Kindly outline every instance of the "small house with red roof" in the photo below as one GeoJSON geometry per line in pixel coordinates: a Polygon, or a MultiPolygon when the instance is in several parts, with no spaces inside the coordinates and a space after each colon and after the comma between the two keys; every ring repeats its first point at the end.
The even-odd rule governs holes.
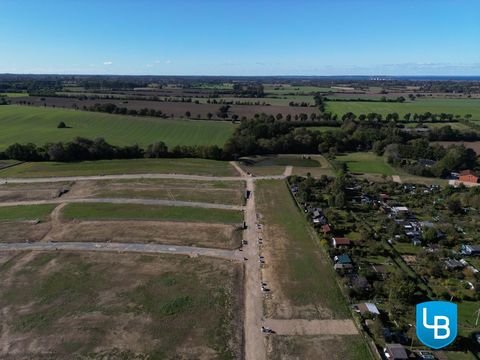
{"type": "Polygon", "coordinates": [[[326,224],[322,226],[321,229],[321,230],[325,235],[330,233],[331,231],[331,226],[330,228],[329,224],[326,224]]]}
{"type": "Polygon", "coordinates": [[[351,242],[348,238],[342,237],[335,237],[333,238],[332,239],[332,244],[334,248],[347,248],[351,246],[351,242]]]}
{"type": "Polygon", "coordinates": [[[465,170],[461,172],[460,171],[459,181],[469,183],[478,183],[479,178],[476,175],[472,170],[465,170]]]}

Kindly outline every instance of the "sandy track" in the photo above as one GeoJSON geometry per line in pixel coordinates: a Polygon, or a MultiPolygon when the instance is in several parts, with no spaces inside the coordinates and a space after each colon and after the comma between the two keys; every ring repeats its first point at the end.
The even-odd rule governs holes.
{"type": "Polygon", "coordinates": [[[286,166],[285,170],[283,174],[283,176],[287,177],[292,175],[293,170],[293,166],[286,166]]]}
{"type": "Polygon", "coordinates": [[[235,169],[241,176],[245,177],[249,176],[248,175],[240,166],[237,161],[232,161],[231,160],[230,165],[234,167],[235,169]]]}
{"type": "Polygon", "coordinates": [[[401,180],[400,176],[396,175],[392,175],[392,180],[397,183],[402,184],[402,180],[401,180]]]}
{"type": "MultiPolygon", "coordinates": [[[[61,182],[84,181],[91,180],[95,181],[108,180],[120,180],[143,179],[174,179],[187,180],[210,181],[245,181],[245,177],[228,177],[206,176],[195,175],[175,174],[124,174],[122,175],[89,176],[58,177],[21,178],[4,178],[0,179],[0,183],[12,183],[16,184],[29,183],[44,183],[61,182]]],[[[285,175],[280,175],[276,176],[268,176],[256,177],[256,179],[283,179],[285,175]]]]}
{"type": "Polygon", "coordinates": [[[265,322],[266,326],[271,328],[279,335],[356,335],[359,333],[357,328],[352,320],[344,319],[346,320],[311,320],[295,319],[287,320],[267,319],[265,322]]]}
{"type": "Polygon", "coordinates": [[[176,206],[195,207],[215,209],[236,210],[244,210],[244,206],[218,204],[197,202],[184,201],[162,200],[138,199],[116,198],[58,198],[54,199],[25,201],[7,202],[0,203],[0,207],[27,205],[56,204],[79,203],[100,203],[123,204],[157,205],[170,206],[176,206]]]}
{"type": "Polygon", "coordinates": [[[255,185],[253,179],[247,178],[247,188],[250,192],[250,198],[248,199],[245,214],[245,220],[247,227],[244,235],[248,243],[245,250],[248,260],[246,264],[245,289],[245,360],[261,360],[266,359],[266,348],[264,339],[264,335],[261,334],[260,329],[263,324],[263,299],[260,287],[261,283],[261,273],[259,259],[259,246],[257,242],[258,235],[256,228],[257,220],[255,206],[255,185]]]}
{"type": "Polygon", "coordinates": [[[76,251],[120,252],[149,253],[162,253],[184,255],[193,256],[191,257],[202,256],[211,257],[235,261],[243,261],[243,256],[238,251],[181,246],[152,244],[106,243],[69,242],[65,243],[59,242],[55,243],[45,242],[39,243],[20,243],[0,244],[0,251],[53,251],[57,250],[76,251]]]}

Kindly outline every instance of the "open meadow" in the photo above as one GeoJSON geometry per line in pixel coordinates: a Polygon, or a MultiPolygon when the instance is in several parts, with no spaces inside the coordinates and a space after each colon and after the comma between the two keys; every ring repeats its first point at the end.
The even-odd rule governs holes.
{"type": "Polygon", "coordinates": [[[407,113],[422,113],[429,112],[437,114],[446,113],[463,116],[471,113],[473,121],[480,121],[480,99],[418,99],[412,102],[396,103],[398,102],[364,102],[348,101],[334,102],[336,101],[327,102],[327,110],[340,115],[351,112],[357,115],[375,112],[384,115],[390,113],[397,112],[401,117],[407,113]]]}
{"type": "Polygon", "coordinates": [[[236,127],[229,122],[221,121],[191,120],[182,120],[142,117],[137,117],[71,110],[36,107],[14,106],[0,106],[0,126],[2,130],[0,134],[0,150],[4,150],[8,146],[15,143],[33,143],[39,145],[43,145],[49,142],[68,141],[72,140],[76,137],[84,137],[92,139],[102,137],[108,142],[114,145],[132,145],[137,144],[143,147],[162,140],[170,147],[178,145],[223,145],[236,127]],[[57,126],[63,120],[68,128],[58,129],[57,126]]]}
{"type": "Polygon", "coordinates": [[[146,359],[184,358],[193,359],[239,359],[242,353],[242,272],[240,267],[222,260],[165,255],[100,254],[59,252],[54,253],[42,252],[38,253],[25,252],[11,255],[0,267],[0,275],[3,279],[0,294],[0,304],[2,311],[2,323],[0,335],[0,358],[31,359],[146,359]]]}
{"type": "Polygon", "coordinates": [[[379,174],[382,175],[389,176],[397,174],[397,171],[387,163],[385,158],[378,156],[373,153],[367,152],[360,152],[356,153],[337,155],[336,160],[340,162],[346,163],[348,170],[353,173],[379,174]]]}
{"type": "Polygon", "coordinates": [[[47,219],[52,211],[56,206],[52,204],[48,204],[44,205],[17,206],[0,207],[0,221],[9,221],[13,220],[18,221],[24,221],[43,220],[47,219]]]}
{"type": "Polygon", "coordinates": [[[0,178],[23,178],[46,177],[64,177],[87,176],[158,173],[196,175],[211,176],[238,176],[237,172],[228,162],[202,159],[168,159],[141,159],[85,161],[73,163],[57,162],[35,162],[23,163],[0,171],[0,178]]]}
{"type": "MultiPolygon", "coordinates": [[[[275,292],[264,300],[264,307],[266,316],[279,319],[349,319],[351,315],[336,280],[331,262],[321,248],[317,238],[297,207],[284,181],[272,180],[262,180],[257,183],[257,191],[258,209],[263,227],[263,242],[262,253],[267,261],[262,271],[263,277],[268,280],[275,292]]],[[[320,335],[316,336],[276,336],[268,339],[269,359],[298,359],[321,358],[362,360],[371,358],[369,352],[360,335],[345,335],[341,336],[320,335]]]]}
{"type": "Polygon", "coordinates": [[[194,207],[170,206],[163,206],[132,204],[102,203],[91,204],[77,203],[73,203],[67,205],[63,210],[62,216],[66,219],[75,220],[157,220],[187,222],[215,223],[236,224],[240,225],[243,220],[243,215],[241,211],[217,209],[205,209],[194,207]]]}
{"type": "Polygon", "coordinates": [[[264,224],[264,234],[265,246],[263,250],[268,261],[268,265],[264,270],[266,277],[280,289],[275,296],[266,301],[267,314],[276,318],[296,318],[316,319],[349,318],[349,312],[339,288],[335,280],[335,274],[328,258],[322,251],[315,235],[310,231],[307,223],[297,208],[285,182],[281,180],[262,180],[257,183],[257,191],[258,211],[264,224]]]}

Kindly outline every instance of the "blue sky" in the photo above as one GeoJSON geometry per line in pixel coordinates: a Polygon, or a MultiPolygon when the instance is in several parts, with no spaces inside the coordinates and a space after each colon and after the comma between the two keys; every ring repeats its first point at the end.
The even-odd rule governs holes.
{"type": "Polygon", "coordinates": [[[0,0],[0,73],[144,74],[167,75],[460,75],[480,75],[480,1],[476,0],[324,0],[168,0],[0,0]]]}

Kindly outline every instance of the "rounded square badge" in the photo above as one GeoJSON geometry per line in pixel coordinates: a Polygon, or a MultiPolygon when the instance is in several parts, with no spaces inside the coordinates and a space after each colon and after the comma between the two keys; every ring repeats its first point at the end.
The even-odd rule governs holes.
{"type": "Polygon", "coordinates": [[[431,301],[422,303],[416,305],[416,334],[419,340],[425,345],[433,349],[440,349],[446,347],[454,341],[457,335],[457,305],[453,303],[445,301],[431,301]]]}

